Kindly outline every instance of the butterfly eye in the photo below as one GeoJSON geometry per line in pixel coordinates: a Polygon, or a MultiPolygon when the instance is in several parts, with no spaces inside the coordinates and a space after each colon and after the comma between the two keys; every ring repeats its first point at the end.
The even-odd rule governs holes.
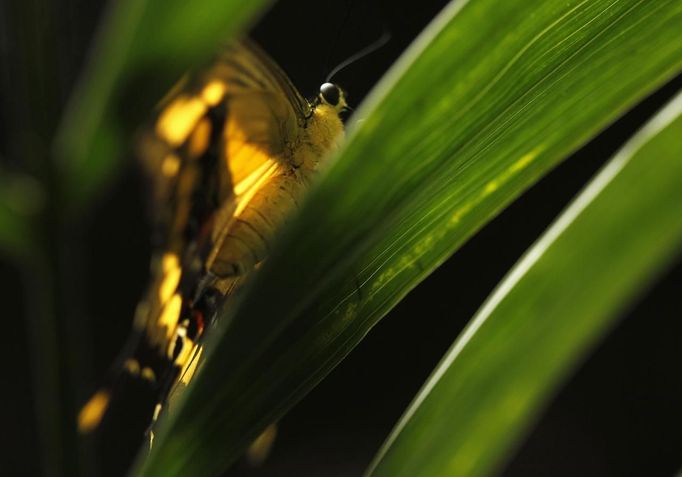
{"type": "Polygon", "coordinates": [[[340,100],[341,95],[339,88],[335,85],[331,83],[324,83],[320,88],[320,95],[324,102],[328,103],[332,106],[337,106],[340,100]]]}

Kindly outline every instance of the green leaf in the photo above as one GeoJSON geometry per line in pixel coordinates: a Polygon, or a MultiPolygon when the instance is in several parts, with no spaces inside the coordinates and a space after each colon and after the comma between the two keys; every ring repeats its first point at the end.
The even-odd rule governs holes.
{"type": "Polygon", "coordinates": [[[63,180],[62,191],[69,207],[78,206],[92,196],[121,164],[125,146],[130,143],[132,132],[147,117],[163,93],[189,69],[209,60],[221,44],[245,28],[269,2],[265,0],[244,1],[236,0],[124,0],[111,2],[98,33],[91,56],[73,93],[58,133],[55,145],[63,180]]]}
{"type": "Polygon", "coordinates": [[[544,403],[566,375],[613,323],[619,314],[682,251],[682,160],[682,97],[681,93],[615,156],[527,253],[490,297],[452,347],[405,414],[375,461],[371,475],[474,476],[490,475],[523,434],[544,403]]]}
{"type": "Polygon", "coordinates": [[[490,218],[565,157],[648,92],[673,75],[682,65],[682,4],[672,0],[654,2],[604,0],[556,2],[479,0],[451,4],[413,45],[372,94],[357,115],[365,120],[353,127],[346,145],[314,190],[236,306],[221,313],[220,328],[210,336],[204,365],[181,401],[168,416],[139,475],[216,475],[238,456],[266,425],[277,419],[324,377],[362,338],[383,315],[490,218]]]}
{"type": "Polygon", "coordinates": [[[36,217],[44,205],[44,192],[36,180],[24,174],[13,174],[0,171],[0,252],[12,257],[27,261],[35,250],[36,232],[34,228],[36,217]]]}

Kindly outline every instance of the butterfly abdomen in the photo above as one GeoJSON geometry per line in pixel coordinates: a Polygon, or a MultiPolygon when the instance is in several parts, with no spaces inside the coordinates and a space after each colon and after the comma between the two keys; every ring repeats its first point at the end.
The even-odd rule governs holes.
{"type": "Polygon", "coordinates": [[[208,261],[208,270],[219,277],[241,275],[251,270],[269,254],[275,236],[298,205],[307,185],[308,179],[295,170],[272,177],[259,189],[242,209],[237,211],[231,225],[225,230],[225,234],[221,237],[208,261]]]}
{"type": "Polygon", "coordinates": [[[223,228],[222,233],[217,239],[213,251],[209,257],[207,269],[218,277],[238,276],[247,273],[266,257],[276,233],[284,224],[298,206],[316,173],[317,165],[321,157],[338,147],[343,136],[343,125],[334,109],[326,105],[320,105],[314,110],[306,128],[288,153],[270,160],[285,165],[279,168],[279,173],[261,182],[253,195],[242,200],[242,206],[235,211],[231,224],[223,228]]]}

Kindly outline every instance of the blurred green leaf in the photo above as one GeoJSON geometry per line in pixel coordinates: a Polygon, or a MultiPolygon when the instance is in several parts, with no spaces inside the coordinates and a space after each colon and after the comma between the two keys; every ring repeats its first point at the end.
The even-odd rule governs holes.
{"type": "Polygon", "coordinates": [[[124,0],[111,2],[99,30],[89,60],[74,91],[57,136],[55,152],[60,163],[63,183],[62,189],[68,206],[79,206],[92,196],[121,164],[126,145],[130,143],[131,133],[150,113],[155,103],[162,98],[158,94],[168,89],[188,70],[210,59],[220,45],[246,27],[269,2],[265,0],[244,1],[236,0],[201,0],[189,2],[181,0],[124,0]]]}
{"type": "Polygon", "coordinates": [[[618,315],[682,250],[682,132],[682,98],[681,94],[657,116],[605,167],[528,252],[491,296],[453,346],[403,417],[377,458],[371,475],[403,476],[489,476],[522,435],[552,391],[613,322],[618,315]]]}
{"type": "Polygon", "coordinates": [[[40,213],[44,205],[44,193],[39,183],[31,177],[24,174],[14,173],[15,174],[0,171],[0,251],[7,255],[24,260],[28,259],[35,250],[35,235],[34,224],[36,216],[40,213]]]}
{"type": "Polygon", "coordinates": [[[231,463],[267,424],[277,419],[326,375],[399,300],[495,214],[550,169],[636,101],[677,72],[682,65],[682,4],[672,0],[654,2],[602,0],[557,2],[480,0],[450,4],[383,80],[357,115],[364,119],[361,127],[353,126],[346,146],[309,196],[297,219],[285,230],[272,255],[249,286],[237,306],[222,313],[221,327],[209,338],[207,358],[184,399],[166,419],[140,475],[215,475],[231,463]]]}

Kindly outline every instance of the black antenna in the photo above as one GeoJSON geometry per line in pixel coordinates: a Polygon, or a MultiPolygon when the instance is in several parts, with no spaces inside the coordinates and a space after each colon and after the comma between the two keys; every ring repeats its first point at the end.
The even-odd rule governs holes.
{"type": "Polygon", "coordinates": [[[325,80],[325,82],[331,82],[332,77],[349,65],[376,51],[385,45],[391,39],[391,35],[389,31],[385,29],[381,37],[369,45],[349,57],[334,68],[328,75],[325,80]]]}

